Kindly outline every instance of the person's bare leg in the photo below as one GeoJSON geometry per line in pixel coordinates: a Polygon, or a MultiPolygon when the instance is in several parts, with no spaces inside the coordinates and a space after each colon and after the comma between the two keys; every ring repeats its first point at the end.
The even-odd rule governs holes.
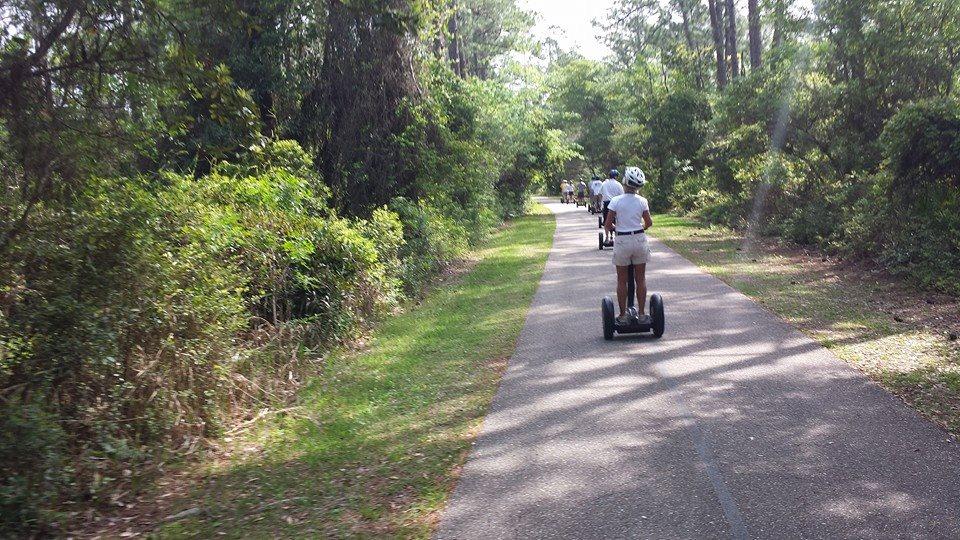
{"type": "Polygon", "coordinates": [[[625,315],[626,309],[626,302],[627,296],[629,275],[627,266],[617,266],[617,293],[619,309],[619,316],[621,317],[625,315]]]}
{"type": "Polygon", "coordinates": [[[645,315],[647,288],[645,278],[645,268],[646,264],[638,264],[634,266],[635,270],[635,276],[637,300],[637,305],[640,315],[645,315]]]}

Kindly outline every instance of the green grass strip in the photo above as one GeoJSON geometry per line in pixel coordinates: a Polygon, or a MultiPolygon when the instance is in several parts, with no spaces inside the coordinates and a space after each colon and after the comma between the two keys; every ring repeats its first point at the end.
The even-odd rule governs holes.
{"type": "Polygon", "coordinates": [[[766,307],[829,349],[840,358],[855,366],[927,417],[955,435],[960,435],[960,344],[948,337],[957,315],[955,298],[918,290],[902,280],[892,277],[877,269],[855,265],[847,267],[813,252],[806,252],[794,246],[744,243],[742,235],[722,227],[705,227],[690,219],[667,215],[656,216],[653,234],[683,256],[766,307]]]}
{"type": "Polygon", "coordinates": [[[330,357],[324,375],[305,387],[298,412],[268,423],[234,443],[233,459],[210,467],[207,484],[183,507],[200,506],[203,514],[171,524],[156,533],[160,538],[230,536],[235,538],[318,537],[429,537],[497,387],[503,367],[513,351],[552,244],[555,221],[541,206],[536,214],[517,219],[497,233],[475,254],[479,261],[474,268],[453,283],[436,288],[417,306],[384,322],[363,353],[330,357]]]}

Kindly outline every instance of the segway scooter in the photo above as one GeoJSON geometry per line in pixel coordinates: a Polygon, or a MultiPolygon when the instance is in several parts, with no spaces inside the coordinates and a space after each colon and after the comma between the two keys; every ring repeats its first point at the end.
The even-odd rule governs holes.
{"type": "Polygon", "coordinates": [[[614,240],[605,241],[604,236],[605,236],[604,232],[600,232],[598,235],[599,246],[599,250],[603,250],[606,248],[612,248],[614,245],[614,240]]]}
{"type": "Polygon", "coordinates": [[[615,334],[637,334],[650,332],[656,338],[662,337],[665,329],[664,307],[662,297],[658,294],[650,294],[649,307],[649,315],[641,318],[635,305],[635,285],[634,266],[630,265],[628,271],[629,284],[628,288],[627,311],[628,322],[622,324],[617,321],[615,311],[615,302],[608,296],[601,301],[603,325],[603,332],[605,340],[612,340],[615,334]]]}
{"type": "MultiPolygon", "coordinates": [[[[609,241],[605,240],[605,231],[598,232],[598,238],[599,250],[603,250],[606,248],[612,248],[614,245],[614,241],[612,238],[609,241]]],[[[604,227],[604,222],[602,214],[598,216],[598,227],[603,230],[604,227]]]]}

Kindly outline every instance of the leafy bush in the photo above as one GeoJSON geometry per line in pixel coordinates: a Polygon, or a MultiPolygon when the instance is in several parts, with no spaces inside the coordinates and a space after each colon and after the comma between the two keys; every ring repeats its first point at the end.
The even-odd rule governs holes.
{"type": "MultiPolygon", "coordinates": [[[[117,462],[133,463],[149,443],[173,443],[217,425],[217,404],[212,393],[219,378],[211,367],[231,355],[236,332],[244,323],[238,273],[199,244],[185,243],[175,209],[162,205],[141,180],[99,180],[72,203],[69,211],[51,205],[36,215],[27,241],[17,242],[3,270],[5,295],[0,334],[5,415],[21,407],[35,407],[33,415],[50,421],[21,425],[23,440],[46,437],[54,420],[64,436],[64,444],[51,446],[45,462],[68,461],[78,463],[70,477],[24,471],[24,488],[33,494],[20,512],[43,512],[29,505],[85,493],[96,501],[111,482],[117,462]]],[[[14,446],[0,452],[17,452],[16,441],[14,446]]]]}
{"type": "Polygon", "coordinates": [[[403,262],[401,276],[405,290],[409,293],[414,293],[449,262],[464,253],[467,247],[469,235],[465,227],[456,223],[449,217],[440,211],[425,204],[417,204],[403,198],[396,198],[391,203],[390,207],[399,217],[403,225],[404,244],[400,250],[400,257],[403,262]]]}
{"type": "Polygon", "coordinates": [[[62,487],[69,485],[71,469],[67,466],[66,453],[66,437],[56,417],[38,405],[13,400],[0,403],[0,517],[0,531],[22,533],[42,526],[52,518],[47,509],[53,508],[62,487]]]}
{"type": "Polygon", "coordinates": [[[706,168],[699,171],[682,175],[675,185],[672,194],[671,204],[674,208],[687,212],[697,212],[720,205],[723,196],[717,187],[714,175],[706,168]]]}
{"type": "Polygon", "coordinates": [[[890,196],[892,200],[908,204],[912,208],[921,209],[927,203],[937,206],[960,188],[960,105],[956,100],[942,99],[915,103],[905,107],[892,117],[885,127],[881,139],[889,169],[895,181],[891,186],[890,196]]]}
{"type": "Polygon", "coordinates": [[[869,223],[874,233],[867,238],[874,238],[882,234],[883,240],[878,241],[882,261],[895,272],[912,274],[925,285],[960,293],[960,104],[952,100],[933,100],[907,105],[889,120],[880,141],[884,149],[887,172],[879,178],[873,211],[877,217],[869,223]]]}
{"type": "Polygon", "coordinates": [[[674,184],[684,168],[696,163],[706,139],[706,126],[711,114],[710,106],[703,94],[691,90],[683,89],[666,95],[656,106],[651,115],[652,119],[649,125],[649,133],[643,148],[651,165],[654,176],[649,195],[651,205],[655,208],[666,208],[674,190],[674,184]]]}
{"type": "Polygon", "coordinates": [[[302,361],[295,367],[272,335],[296,334],[292,347],[323,347],[352,338],[363,320],[398,300],[401,278],[395,272],[409,272],[411,291],[433,270],[465,250],[467,233],[444,215],[423,205],[401,204],[410,225],[405,228],[397,214],[381,208],[366,222],[340,218],[325,205],[326,192],[313,173],[309,157],[293,143],[277,142],[255,149],[239,164],[220,164],[205,178],[168,174],[156,180],[133,178],[99,180],[67,209],[49,207],[38,213],[28,241],[17,243],[13,256],[0,267],[4,280],[0,324],[0,385],[4,390],[0,457],[17,471],[0,484],[6,529],[28,519],[32,523],[58,500],[86,493],[96,500],[115,487],[118,469],[151,457],[155,449],[177,447],[201,435],[215,434],[227,416],[244,411],[251,400],[274,400],[269,390],[294,373],[311,369],[302,361]],[[29,444],[45,450],[13,459],[29,444]],[[61,463],[79,463],[72,474],[62,474],[61,463]]]}

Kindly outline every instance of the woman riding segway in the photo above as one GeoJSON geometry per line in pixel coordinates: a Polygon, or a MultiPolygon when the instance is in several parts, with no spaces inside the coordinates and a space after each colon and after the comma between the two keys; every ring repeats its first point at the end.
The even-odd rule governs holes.
{"type": "Polygon", "coordinates": [[[637,194],[637,190],[645,185],[646,181],[643,171],[637,167],[627,167],[624,176],[624,194],[613,197],[609,202],[605,225],[607,233],[614,233],[614,222],[616,238],[614,244],[613,261],[616,266],[618,283],[617,290],[619,313],[616,324],[628,324],[627,303],[628,283],[630,275],[629,268],[633,266],[640,323],[649,323],[649,318],[644,314],[647,290],[645,276],[646,264],[651,256],[645,233],[653,224],[647,199],[637,194]]]}

